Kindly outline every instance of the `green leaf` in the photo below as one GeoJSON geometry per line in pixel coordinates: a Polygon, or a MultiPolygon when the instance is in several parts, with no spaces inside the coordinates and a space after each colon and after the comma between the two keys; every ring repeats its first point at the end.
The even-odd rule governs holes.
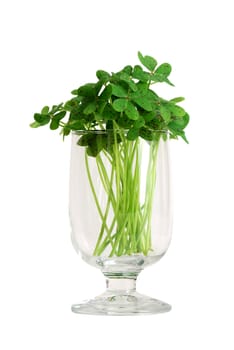
{"type": "Polygon", "coordinates": [[[145,110],[150,112],[150,111],[154,110],[153,109],[151,102],[148,99],[143,96],[141,97],[142,96],[135,98],[133,98],[133,101],[139,106],[145,110]]]}
{"type": "Polygon", "coordinates": [[[150,112],[146,112],[146,111],[142,113],[143,119],[144,117],[145,122],[149,122],[153,119],[155,118],[156,114],[155,110],[154,110],[150,112]]]}
{"type": "Polygon", "coordinates": [[[118,112],[122,112],[126,110],[128,103],[127,99],[119,98],[121,99],[116,99],[113,103],[113,108],[118,112]]]}
{"type": "Polygon", "coordinates": [[[113,95],[117,97],[127,97],[128,93],[127,92],[121,85],[111,84],[112,90],[112,95],[113,95]]]}
{"type": "Polygon", "coordinates": [[[119,79],[124,81],[127,82],[131,81],[131,78],[129,74],[125,72],[123,72],[121,71],[119,75],[119,79]]]}
{"type": "Polygon", "coordinates": [[[77,120],[81,120],[79,119],[83,118],[83,116],[80,112],[76,110],[72,110],[70,113],[69,117],[69,121],[77,120]]]}
{"type": "Polygon", "coordinates": [[[175,130],[182,130],[188,125],[190,117],[189,119],[189,116],[187,112],[184,116],[179,118],[172,121],[168,124],[169,127],[175,130]]]}
{"type": "Polygon", "coordinates": [[[134,97],[138,96],[142,97],[143,96],[145,97],[154,104],[161,101],[160,100],[160,99],[154,91],[149,89],[149,87],[147,83],[140,82],[136,84],[137,88],[138,89],[136,93],[131,93],[130,96],[134,96],[134,97]]]}
{"type": "Polygon", "coordinates": [[[71,123],[70,121],[67,125],[67,127],[71,129],[72,130],[83,130],[84,128],[83,122],[81,121],[72,121],[71,123]]]}
{"type": "Polygon", "coordinates": [[[75,89],[71,91],[71,94],[74,95],[79,95],[78,89],[75,89]]]}
{"type": "Polygon", "coordinates": [[[37,128],[41,126],[41,124],[35,121],[31,123],[30,126],[30,127],[35,128],[37,128]]]}
{"type": "Polygon", "coordinates": [[[168,107],[171,112],[173,116],[178,117],[183,117],[186,113],[186,112],[182,107],[172,104],[168,104],[168,107]]]}
{"type": "Polygon", "coordinates": [[[187,113],[183,116],[183,120],[184,124],[183,125],[183,129],[189,124],[190,118],[189,114],[186,112],[187,113]]]}
{"type": "Polygon", "coordinates": [[[139,129],[135,128],[131,128],[131,130],[130,128],[127,134],[127,139],[132,141],[136,139],[137,139],[137,138],[139,135],[139,129]]]}
{"type": "Polygon", "coordinates": [[[135,121],[133,125],[133,127],[138,129],[144,126],[145,125],[145,121],[143,117],[141,115],[138,119],[138,120],[135,121]]]}
{"type": "Polygon", "coordinates": [[[50,128],[51,130],[55,130],[58,129],[59,125],[59,121],[54,119],[52,119],[50,124],[50,128]]]}
{"type": "Polygon", "coordinates": [[[154,74],[151,76],[151,80],[157,82],[165,82],[172,86],[174,86],[168,78],[168,77],[170,74],[172,69],[170,64],[166,63],[160,65],[156,70],[154,74]]]}
{"type": "Polygon", "coordinates": [[[98,114],[102,115],[103,113],[103,111],[108,102],[104,100],[102,100],[100,99],[97,104],[96,107],[95,113],[98,114]]]}
{"type": "Polygon", "coordinates": [[[126,130],[127,129],[131,128],[133,121],[127,117],[127,116],[125,113],[119,117],[116,121],[118,124],[118,126],[126,130]]]}
{"type": "Polygon", "coordinates": [[[49,123],[50,122],[50,118],[49,115],[45,115],[36,113],[34,115],[34,120],[40,124],[41,125],[45,125],[49,123]]]}
{"type": "Polygon", "coordinates": [[[127,107],[125,111],[125,112],[129,119],[133,120],[137,120],[139,118],[139,114],[137,110],[134,105],[130,102],[127,103],[127,107]]]}
{"type": "Polygon", "coordinates": [[[83,99],[83,97],[79,96],[75,97],[77,98],[73,98],[65,103],[63,108],[65,109],[63,110],[70,111],[71,111],[78,106],[80,101],[79,100],[79,99],[83,99]]]}
{"type": "Polygon", "coordinates": [[[96,157],[100,151],[104,148],[108,148],[108,136],[104,134],[97,135],[95,134],[93,138],[89,140],[88,144],[87,153],[89,156],[96,157]]]}
{"type": "Polygon", "coordinates": [[[42,108],[41,113],[41,114],[46,115],[48,115],[49,111],[49,107],[47,106],[46,106],[42,108]]]}
{"type": "Polygon", "coordinates": [[[162,105],[160,107],[160,113],[165,122],[167,123],[169,122],[171,118],[171,114],[170,110],[166,107],[162,105]]]}
{"type": "Polygon", "coordinates": [[[187,139],[184,131],[179,131],[178,134],[188,145],[189,143],[187,139]]]}
{"type": "Polygon", "coordinates": [[[90,103],[84,108],[83,113],[86,115],[93,114],[91,113],[95,112],[96,108],[96,102],[92,102],[90,103]]]}
{"type": "Polygon", "coordinates": [[[102,81],[98,81],[95,85],[94,90],[94,96],[97,96],[98,95],[100,91],[103,86],[104,83],[102,81]]]}
{"type": "Polygon", "coordinates": [[[147,126],[151,129],[157,130],[161,129],[160,124],[160,120],[157,118],[152,119],[149,123],[148,121],[147,126]]]}
{"type": "Polygon", "coordinates": [[[100,80],[101,80],[106,83],[110,78],[110,74],[107,72],[103,70],[98,70],[96,73],[97,78],[100,80]]]}
{"type": "Polygon", "coordinates": [[[51,111],[52,114],[54,114],[60,110],[62,108],[63,104],[63,103],[58,104],[60,105],[53,105],[51,111]]]}
{"type": "Polygon", "coordinates": [[[108,101],[112,94],[112,87],[110,84],[106,86],[100,95],[99,98],[104,100],[107,101],[108,101]]]}
{"type": "Polygon", "coordinates": [[[165,82],[171,86],[175,87],[173,86],[176,86],[167,78],[166,77],[165,82]]]}
{"type": "Polygon", "coordinates": [[[94,143],[94,144],[87,147],[86,151],[88,156],[92,157],[96,157],[98,154],[99,153],[96,143],[94,143]]]}
{"type": "Polygon", "coordinates": [[[112,106],[109,104],[107,104],[104,109],[102,114],[103,118],[103,119],[110,120],[114,120],[118,118],[119,113],[114,110],[112,106]]]}
{"type": "Polygon", "coordinates": [[[151,80],[155,82],[165,82],[166,77],[163,75],[156,73],[155,73],[151,76],[151,80]]]}
{"type": "Polygon", "coordinates": [[[137,86],[137,90],[140,94],[144,94],[148,91],[149,87],[147,82],[139,82],[135,85],[137,86]]]}
{"type": "Polygon", "coordinates": [[[132,73],[133,69],[131,65],[128,65],[124,67],[121,72],[126,73],[129,77],[132,73]]]}
{"type": "Polygon", "coordinates": [[[156,70],[155,73],[158,74],[163,75],[161,76],[168,77],[170,74],[172,69],[171,65],[167,63],[165,63],[161,64],[156,70]]]}
{"type": "Polygon", "coordinates": [[[187,143],[189,143],[187,139],[184,131],[183,130],[179,130],[175,129],[169,125],[168,126],[169,129],[172,133],[172,138],[177,138],[177,136],[179,136],[187,143]]]}
{"type": "Polygon", "coordinates": [[[149,81],[150,77],[150,74],[144,71],[143,70],[141,66],[137,65],[135,65],[133,71],[133,75],[132,73],[133,78],[138,79],[140,81],[145,82],[149,81]]]}
{"type": "Polygon", "coordinates": [[[142,138],[146,140],[151,141],[153,140],[153,135],[152,131],[146,128],[147,127],[141,127],[143,128],[139,129],[139,134],[142,138]]]}
{"type": "Polygon", "coordinates": [[[132,91],[137,91],[137,87],[135,83],[135,82],[130,80],[130,81],[127,82],[127,83],[132,91]]]}
{"type": "Polygon", "coordinates": [[[89,84],[86,84],[82,86],[78,89],[78,93],[80,96],[89,97],[94,97],[96,94],[95,87],[96,89],[96,84],[91,83],[87,83],[89,84]]]}
{"type": "Polygon", "coordinates": [[[129,75],[123,72],[123,73],[120,74],[120,80],[121,80],[127,83],[131,90],[133,91],[137,91],[137,87],[135,83],[130,77],[129,75]]]}
{"type": "Polygon", "coordinates": [[[87,146],[92,143],[92,142],[94,139],[96,135],[93,133],[87,133],[83,135],[82,135],[78,141],[77,144],[81,146],[87,146]]]}
{"type": "Polygon", "coordinates": [[[62,131],[63,137],[63,141],[64,139],[64,137],[69,135],[71,131],[69,127],[67,127],[67,125],[63,127],[62,131]]]}
{"type": "Polygon", "coordinates": [[[59,121],[65,117],[66,113],[66,111],[62,111],[58,113],[53,116],[53,120],[59,121]]]}
{"type": "Polygon", "coordinates": [[[168,102],[177,103],[184,101],[184,97],[177,97],[172,99],[168,102]]]}
{"type": "Polygon", "coordinates": [[[138,57],[140,61],[146,68],[152,72],[152,70],[153,72],[156,66],[157,66],[157,62],[153,57],[149,56],[143,56],[139,51],[138,53],[138,57]]]}
{"type": "Polygon", "coordinates": [[[157,96],[150,90],[149,91],[147,87],[146,89],[147,84],[142,83],[138,85],[138,91],[130,94],[130,98],[139,106],[145,110],[149,112],[151,112],[155,107],[155,105],[158,100],[157,96]]]}

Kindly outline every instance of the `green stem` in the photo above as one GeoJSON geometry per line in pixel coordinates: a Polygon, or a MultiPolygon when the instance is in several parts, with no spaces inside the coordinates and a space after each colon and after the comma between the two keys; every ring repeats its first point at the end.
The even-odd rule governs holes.
{"type": "Polygon", "coordinates": [[[144,247],[142,249],[147,256],[149,250],[151,250],[151,222],[153,205],[153,201],[156,182],[156,169],[157,157],[159,142],[152,142],[150,146],[150,154],[148,167],[147,172],[147,180],[145,198],[144,206],[143,215],[141,223],[141,237],[139,237],[144,247]],[[143,238],[143,243],[142,241],[143,238]]]}
{"type": "MultiPolygon", "coordinates": [[[[114,200],[112,187],[113,183],[114,172],[114,168],[112,166],[110,182],[108,179],[104,165],[100,156],[99,155],[96,157],[96,161],[101,167],[97,168],[99,169],[99,174],[101,175],[105,174],[105,177],[100,176],[102,180],[103,185],[105,189],[108,194],[108,198],[105,213],[102,222],[102,224],[99,236],[96,245],[94,252],[94,255],[98,255],[99,251],[99,246],[101,243],[105,228],[107,227],[107,223],[106,223],[110,207],[111,202],[113,206],[115,206],[115,202],[114,200]]],[[[109,242],[113,247],[113,244],[111,236],[109,231],[107,228],[107,236],[109,240],[109,242]]]]}
{"type": "Polygon", "coordinates": [[[85,155],[86,166],[88,178],[95,202],[101,221],[101,226],[95,248],[93,254],[99,256],[107,252],[109,257],[116,256],[129,255],[142,253],[146,256],[152,248],[151,244],[151,224],[156,177],[156,167],[158,147],[158,141],[152,141],[150,144],[150,151],[146,182],[145,196],[144,203],[141,203],[140,192],[140,174],[141,156],[139,152],[139,139],[132,141],[127,140],[123,132],[118,130],[114,122],[114,128],[113,133],[114,139],[114,143],[111,149],[101,151],[96,158],[96,165],[102,186],[107,196],[107,199],[104,211],[101,209],[92,179],[88,162],[88,154],[85,155]],[[114,215],[113,216],[109,225],[110,215],[114,215]]]}

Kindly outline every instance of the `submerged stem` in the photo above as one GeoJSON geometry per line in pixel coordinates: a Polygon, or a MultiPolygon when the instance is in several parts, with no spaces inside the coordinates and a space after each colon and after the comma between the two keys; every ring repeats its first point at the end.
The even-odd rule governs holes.
{"type": "Polygon", "coordinates": [[[99,256],[105,253],[105,256],[117,256],[137,254],[141,253],[147,255],[151,249],[151,224],[154,194],[156,181],[156,165],[159,141],[150,141],[149,148],[150,146],[147,174],[146,178],[144,202],[142,204],[141,187],[141,167],[140,140],[130,141],[126,139],[125,135],[120,134],[119,130],[114,129],[114,142],[110,149],[101,151],[96,158],[96,164],[102,187],[107,197],[106,203],[104,209],[101,208],[92,178],[88,162],[88,154],[85,155],[86,168],[89,182],[96,206],[98,212],[101,220],[101,226],[95,248],[93,254],[99,256]]]}

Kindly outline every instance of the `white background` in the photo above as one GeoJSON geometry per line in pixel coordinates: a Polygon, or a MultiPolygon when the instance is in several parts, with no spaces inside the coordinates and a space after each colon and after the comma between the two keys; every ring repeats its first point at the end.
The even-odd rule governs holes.
{"type": "Polygon", "coordinates": [[[234,70],[233,35],[234,31],[232,1],[182,1],[156,0],[82,1],[62,0],[52,1],[2,0],[0,7],[0,119],[0,177],[0,226],[0,349],[45,349],[150,349],[172,350],[223,349],[234,349],[233,330],[234,305],[233,300],[234,235],[233,214],[234,183],[233,158],[233,92],[234,70]],[[167,61],[173,65],[171,79],[177,87],[159,88],[165,97],[186,96],[183,106],[191,113],[191,123],[187,130],[189,145],[181,141],[171,143],[174,191],[174,226],[172,243],[165,257],[157,264],[145,270],[139,278],[139,291],[171,303],[174,309],[168,314],[140,317],[105,317],[76,315],[70,312],[70,304],[100,294],[104,288],[104,280],[100,272],[81,261],[70,244],[70,229],[68,217],[68,192],[70,140],[63,142],[58,134],[45,128],[33,130],[28,127],[34,113],[44,106],[59,103],[70,97],[70,91],[84,83],[95,81],[96,69],[117,70],[127,64],[137,64],[137,50],[156,57],[160,63],[167,61]]]}

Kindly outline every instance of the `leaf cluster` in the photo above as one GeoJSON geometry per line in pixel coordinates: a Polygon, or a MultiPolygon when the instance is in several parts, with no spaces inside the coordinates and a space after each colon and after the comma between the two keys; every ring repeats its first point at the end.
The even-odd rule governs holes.
{"type": "MultiPolygon", "coordinates": [[[[68,135],[71,131],[90,130],[111,130],[116,129],[124,131],[128,140],[134,140],[141,137],[147,140],[153,140],[156,131],[164,133],[167,132],[171,138],[176,138],[181,137],[187,142],[184,130],[189,122],[189,115],[178,103],[184,100],[181,96],[170,100],[164,99],[157,95],[151,86],[157,83],[164,83],[174,86],[168,78],[171,72],[171,68],[170,64],[166,63],[159,65],[153,57],[149,56],[144,56],[138,51],[138,57],[141,64],[133,66],[128,65],[121,70],[115,73],[109,73],[103,70],[96,71],[97,82],[93,83],[89,83],[81,86],[71,92],[73,97],[66,102],[51,107],[45,106],[40,113],[34,113],[34,121],[30,126],[36,128],[48,124],[51,130],[55,130],[61,127],[61,132],[64,137],[68,135]]],[[[104,138],[97,135],[93,136],[89,136],[84,134],[79,141],[79,145],[88,147],[88,154],[95,157],[102,149],[106,147],[104,138]]]]}

